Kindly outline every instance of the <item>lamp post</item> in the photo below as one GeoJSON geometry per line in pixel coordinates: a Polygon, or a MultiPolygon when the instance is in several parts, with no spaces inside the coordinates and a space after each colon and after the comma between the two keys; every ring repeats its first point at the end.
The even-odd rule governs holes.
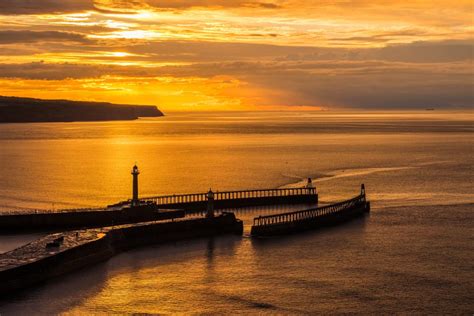
{"type": "Polygon", "coordinates": [[[139,201],[138,196],[138,176],[140,173],[136,164],[135,164],[133,168],[131,173],[133,177],[133,183],[132,202],[132,206],[134,206],[138,205],[139,201]]]}
{"type": "Polygon", "coordinates": [[[210,189],[207,194],[207,210],[206,217],[210,218],[214,217],[214,192],[210,189]]]}
{"type": "Polygon", "coordinates": [[[313,183],[311,178],[308,178],[307,181],[306,188],[308,192],[308,194],[313,194],[315,190],[315,187],[313,183]]]}

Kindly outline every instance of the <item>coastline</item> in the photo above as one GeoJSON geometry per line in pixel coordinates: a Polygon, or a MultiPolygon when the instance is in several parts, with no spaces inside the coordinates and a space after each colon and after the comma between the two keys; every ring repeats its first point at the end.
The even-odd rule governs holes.
{"type": "Polygon", "coordinates": [[[116,104],[105,102],[92,102],[65,100],[50,100],[29,98],[11,97],[0,96],[0,123],[21,123],[44,122],[87,122],[102,121],[135,120],[141,117],[160,117],[165,115],[155,106],[149,105],[120,104],[116,104]]]}

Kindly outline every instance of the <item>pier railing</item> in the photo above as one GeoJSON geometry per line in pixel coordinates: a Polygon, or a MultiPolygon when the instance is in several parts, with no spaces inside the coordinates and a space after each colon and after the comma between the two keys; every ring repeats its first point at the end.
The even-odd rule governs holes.
{"type": "MultiPolygon", "coordinates": [[[[316,194],[316,188],[283,188],[281,189],[272,189],[250,190],[214,192],[214,201],[227,200],[232,200],[256,198],[286,197],[291,196],[314,195],[316,194]]],[[[160,205],[177,204],[184,203],[203,202],[207,201],[207,193],[198,193],[196,194],[188,194],[170,195],[150,197],[140,198],[141,201],[150,201],[160,205]]]]}
{"type": "MultiPolygon", "coordinates": [[[[317,193],[314,187],[308,188],[305,187],[301,188],[291,188],[271,189],[251,190],[229,191],[214,192],[215,207],[220,208],[259,205],[259,202],[266,202],[263,204],[295,202],[306,202],[317,203],[317,193]]],[[[180,194],[156,196],[140,198],[140,202],[145,203],[155,203],[160,207],[165,208],[194,209],[197,211],[205,210],[208,200],[208,193],[197,193],[193,194],[180,194]]],[[[76,213],[99,211],[113,211],[119,209],[124,206],[130,205],[131,199],[107,206],[106,208],[88,208],[36,210],[37,209],[17,210],[10,210],[0,211],[0,216],[7,215],[48,214],[51,213],[76,213]]]]}
{"type": "Polygon", "coordinates": [[[272,215],[262,216],[254,218],[253,222],[253,226],[261,226],[279,224],[305,220],[323,216],[340,212],[366,203],[366,198],[365,193],[358,196],[348,200],[325,206],[321,207],[306,209],[301,211],[297,211],[272,215]]]}

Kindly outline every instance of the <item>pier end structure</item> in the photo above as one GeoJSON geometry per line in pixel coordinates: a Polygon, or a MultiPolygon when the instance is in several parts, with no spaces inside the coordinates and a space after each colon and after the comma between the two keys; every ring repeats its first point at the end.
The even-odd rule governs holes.
{"type": "Polygon", "coordinates": [[[353,219],[362,216],[366,213],[370,212],[370,203],[366,198],[365,186],[362,183],[360,194],[352,199],[320,207],[307,209],[300,211],[291,212],[262,216],[254,218],[251,230],[251,235],[258,237],[289,234],[329,226],[333,226],[353,219]]]}

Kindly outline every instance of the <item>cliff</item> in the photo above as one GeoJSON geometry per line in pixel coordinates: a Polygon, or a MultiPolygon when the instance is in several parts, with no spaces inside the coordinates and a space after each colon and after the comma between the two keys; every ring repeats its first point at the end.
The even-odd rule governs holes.
{"type": "Polygon", "coordinates": [[[0,123],[37,122],[61,122],[84,121],[132,120],[142,117],[156,117],[163,116],[163,113],[155,106],[115,104],[104,102],[88,102],[64,100],[47,100],[30,98],[10,97],[0,96],[0,123]]]}

